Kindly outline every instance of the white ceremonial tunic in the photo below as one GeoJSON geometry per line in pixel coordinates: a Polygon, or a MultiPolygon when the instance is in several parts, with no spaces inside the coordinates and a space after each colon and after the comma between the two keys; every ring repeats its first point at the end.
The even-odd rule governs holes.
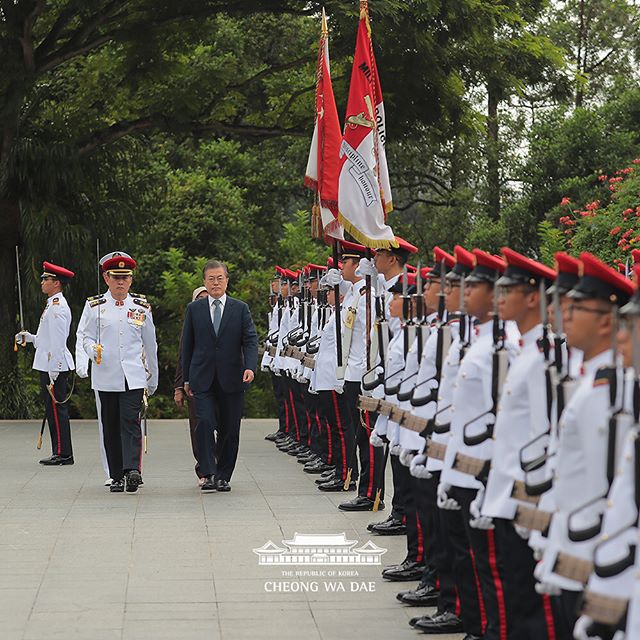
{"type": "MultiPolygon", "coordinates": [[[[388,387],[398,384],[402,375],[404,360],[404,352],[402,331],[398,331],[389,342],[385,360],[384,377],[390,376],[386,383],[388,387]]],[[[375,428],[375,432],[380,436],[384,435],[388,437],[390,447],[398,443],[391,439],[397,436],[397,424],[391,421],[388,416],[383,415],[379,415],[376,421],[375,428]]],[[[384,399],[391,402],[395,402],[396,396],[387,396],[385,392],[385,383],[382,383],[372,391],[372,397],[380,399],[384,399]]]]}
{"type": "MultiPolygon", "coordinates": [[[[364,279],[353,284],[352,290],[344,302],[343,323],[347,318],[349,307],[353,307],[356,311],[352,329],[351,341],[348,354],[342,354],[346,359],[345,381],[361,383],[362,378],[366,371],[366,308],[367,298],[366,293],[363,289],[366,283],[364,279]]],[[[374,327],[375,315],[375,306],[372,292],[371,297],[371,315],[369,329],[369,335],[374,327]]]]}
{"type": "Polygon", "coordinates": [[[520,463],[520,452],[523,446],[539,435],[547,431],[549,427],[547,412],[544,357],[538,348],[537,342],[542,336],[542,325],[539,324],[521,336],[521,351],[514,359],[508,371],[499,405],[495,424],[492,462],[482,509],[482,515],[513,520],[519,502],[511,497],[514,480],[524,480],[524,475],[520,463]]]}
{"type": "Polygon", "coordinates": [[[451,414],[451,430],[442,472],[441,481],[461,488],[480,489],[481,483],[472,476],[453,469],[453,463],[458,452],[486,460],[491,457],[492,439],[488,438],[484,443],[471,447],[464,444],[465,425],[469,425],[465,432],[470,436],[477,435],[486,431],[487,427],[495,421],[495,416],[490,412],[493,406],[492,391],[492,355],[494,350],[493,339],[493,319],[475,327],[475,336],[472,344],[466,353],[458,371],[453,390],[453,410],[451,414]]]}
{"type": "MultiPolygon", "coordinates": [[[[441,379],[438,389],[438,397],[437,406],[434,416],[436,426],[444,426],[450,424],[453,414],[453,401],[454,385],[460,364],[460,348],[461,344],[459,330],[459,321],[455,320],[450,323],[452,334],[451,344],[443,363],[441,379]]],[[[428,456],[427,461],[427,470],[432,472],[443,470],[444,461],[428,456]]],[[[434,443],[448,445],[450,437],[450,430],[444,433],[438,433],[434,430],[431,438],[434,443]]]]}
{"type": "MultiPolygon", "coordinates": [[[[608,444],[609,384],[600,384],[596,377],[599,368],[610,365],[613,357],[612,351],[608,350],[583,363],[583,375],[576,390],[564,411],[559,424],[558,461],[556,466],[552,494],[556,508],[551,522],[547,544],[542,561],[535,570],[536,578],[567,590],[582,591],[583,584],[554,573],[553,569],[559,551],[586,560],[592,560],[594,548],[598,541],[598,537],[582,542],[571,541],[568,536],[568,526],[569,514],[592,499],[605,496],[608,490],[606,471],[608,444]]],[[[602,511],[602,505],[594,504],[571,519],[574,528],[583,528],[594,524],[602,511]]],[[[622,419],[619,424],[622,432],[622,419]]]]}
{"type": "Polygon", "coordinates": [[[336,316],[333,312],[330,318],[323,329],[318,352],[316,358],[315,367],[311,379],[310,388],[313,392],[326,391],[334,391],[342,393],[344,381],[337,379],[336,373],[337,367],[336,335],[335,322],[336,316]]]}
{"type": "Polygon", "coordinates": [[[73,358],[67,346],[67,340],[71,323],[71,312],[68,304],[62,293],[58,293],[49,297],[44,310],[41,316],[37,332],[34,337],[35,356],[32,368],[38,371],[53,373],[68,371],[74,369],[74,363],[73,358]]]}
{"type": "Polygon", "coordinates": [[[100,342],[102,346],[102,359],[99,365],[94,362],[91,369],[92,388],[99,391],[122,392],[127,389],[158,388],[158,368],[156,335],[151,310],[146,302],[128,295],[120,306],[108,291],[101,300],[87,301],[81,321],[84,328],[83,347],[88,356],[93,359],[94,354],[92,346],[98,343],[97,323],[99,318],[100,326],[100,342]],[[92,302],[102,302],[92,306],[92,302]]]}

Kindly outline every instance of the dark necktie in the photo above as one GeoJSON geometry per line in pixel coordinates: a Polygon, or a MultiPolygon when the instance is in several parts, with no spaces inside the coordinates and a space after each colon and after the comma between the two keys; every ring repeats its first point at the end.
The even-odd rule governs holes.
{"type": "Polygon", "coordinates": [[[222,302],[218,299],[214,299],[213,304],[214,304],[213,325],[215,333],[218,334],[219,329],[221,321],[221,308],[222,302]]]}

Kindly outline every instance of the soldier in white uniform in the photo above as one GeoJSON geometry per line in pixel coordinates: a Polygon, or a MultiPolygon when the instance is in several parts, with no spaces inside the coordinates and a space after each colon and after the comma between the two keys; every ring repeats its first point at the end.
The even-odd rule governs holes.
{"type": "Polygon", "coordinates": [[[104,435],[104,443],[112,480],[110,492],[136,492],[141,481],[142,434],[140,420],[144,391],[152,395],[158,386],[157,348],[155,330],[150,305],[143,296],[132,296],[129,292],[136,263],[130,256],[121,252],[113,252],[100,261],[103,278],[109,289],[107,293],[88,299],[83,312],[88,317],[81,321],[84,328],[83,347],[92,362],[92,388],[99,392],[104,435]]]}
{"type": "Polygon", "coordinates": [[[46,414],[51,439],[52,453],[50,457],[40,460],[40,464],[51,466],[74,464],[67,400],[68,400],[69,374],[74,368],[73,358],[66,345],[72,318],[69,306],[62,292],[63,288],[75,275],[71,270],[44,261],[41,277],[41,290],[48,298],[35,335],[23,330],[15,336],[16,342],[23,344],[32,343],[36,350],[32,368],[39,372],[40,386],[44,397],[46,414]]]}
{"type": "Polygon", "coordinates": [[[525,540],[516,531],[512,523],[519,502],[514,496],[515,481],[525,479],[520,464],[520,451],[524,445],[540,434],[549,431],[545,377],[545,359],[539,348],[539,341],[543,336],[541,307],[546,308],[546,288],[556,279],[554,270],[505,247],[502,252],[507,264],[506,273],[496,282],[501,288],[499,299],[499,313],[503,321],[515,320],[521,335],[521,351],[511,365],[503,388],[495,424],[493,455],[481,514],[494,519],[497,550],[505,567],[504,580],[507,597],[507,611],[512,637],[521,640],[542,640],[555,637],[555,624],[549,599],[536,593],[533,575],[535,563],[532,551],[525,540]]]}

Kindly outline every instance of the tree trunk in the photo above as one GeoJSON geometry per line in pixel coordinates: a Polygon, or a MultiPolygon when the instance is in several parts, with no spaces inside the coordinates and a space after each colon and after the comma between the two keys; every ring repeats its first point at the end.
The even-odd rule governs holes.
{"type": "Polygon", "coordinates": [[[498,88],[489,81],[488,86],[487,133],[486,149],[487,163],[487,182],[488,192],[487,207],[489,216],[495,220],[499,220],[501,202],[500,193],[501,189],[500,178],[499,151],[499,133],[498,110],[500,100],[498,88]]]}
{"type": "Polygon", "coordinates": [[[579,108],[583,106],[584,100],[584,94],[583,75],[585,71],[585,64],[587,55],[586,48],[586,31],[585,8],[585,0],[580,0],[579,5],[579,26],[576,56],[576,65],[577,75],[575,101],[575,108],[579,108]]]}
{"type": "Polygon", "coordinates": [[[8,407],[12,405],[11,398],[15,396],[17,358],[13,350],[13,336],[19,329],[17,321],[18,310],[16,286],[16,275],[15,246],[19,243],[21,223],[19,205],[14,201],[0,199],[0,418],[14,418],[16,415],[8,415],[9,411],[8,407]]]}

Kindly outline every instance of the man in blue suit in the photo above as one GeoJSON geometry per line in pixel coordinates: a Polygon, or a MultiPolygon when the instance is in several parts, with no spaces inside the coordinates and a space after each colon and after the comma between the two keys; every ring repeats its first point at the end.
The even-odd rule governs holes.
{"type": "Polygon", "coordinates": [[[209,295],[191,303],[187,307],[182,339],[182,358],[185,392],[194,398],[197,418],[196,436],[200,471],[205,478],[201,491],[230,491],[230,481],[238,454],[240,424],[244,405],[244,393],[254,378],[258,360],[257,335],[248,305],[226,294],[229,278],[226,264],[211,259],[203,268],[204,284],[209,295]]]}

